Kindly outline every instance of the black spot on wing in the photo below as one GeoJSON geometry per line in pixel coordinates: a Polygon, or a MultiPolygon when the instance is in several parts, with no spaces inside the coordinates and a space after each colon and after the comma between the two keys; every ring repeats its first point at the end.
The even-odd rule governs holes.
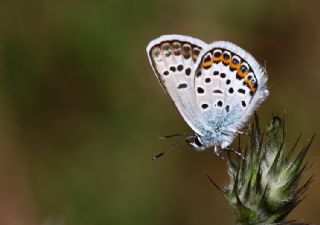
{"type": "Polygon", "coordinates": [[[178,71],[182,71],[183,69],[183,65],[179,64],[181,65],[178,65],[177,69],[178,71]]]}
{"type": "Polygon", "coordinates": [[[185,83],[181,83],[180,85],[179,83],[178,89],[188,88],[187,87],[189,86],[185,83]]]}
{"type": "Polygon", "coordinates": [[[202,108],[205,109],[209,107],[209,105],[204,103],[204,104],[201,105],[202,108]]]}
{"type": "Polygon", "coordinates": [[[204,89],[202,87],[198,87],[197,90],[198,93],[200,94],[204,93],[204,89]]]}
{"type": "Polygon", "coordinates": [[[187,68],[185,71],[185,73],[188,77],[191,73],[191,68],[187,68]]]}
{"type": "Polygon", "coordinates": [[[225,108],[226,112],[228,113],[230,110],[230,105],[227,105],[225,108]]]}
{"type": "Polygon", "coordinates": [[[214,92],[212,93],[216,93],[223,94],[222,90],[216,89],[212,91],[214,92]]]}
{"type": "Polygon", "coordinates": [[[171,66],[170,69],[173,73],[174,72],[176,71],[176,68],[173,66],[171,66]]]}

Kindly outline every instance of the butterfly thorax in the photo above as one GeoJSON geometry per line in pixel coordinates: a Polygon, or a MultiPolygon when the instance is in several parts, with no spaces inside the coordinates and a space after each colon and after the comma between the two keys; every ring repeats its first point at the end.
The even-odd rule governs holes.
{"type": "Polygon", "coordinates": [[[196,150],[199,151],[207,150],[206,149],[214,147],[214,148],[218,147],[222,149],[226,148],[227,147],[231,144],[232,140],[235,135],[235,133],[228,133],[226,132],[222,129],[217,129],[212,131],[208,131],[202,134],[203,135],[196,134],[194,140],[188,143],[196,150]]]}

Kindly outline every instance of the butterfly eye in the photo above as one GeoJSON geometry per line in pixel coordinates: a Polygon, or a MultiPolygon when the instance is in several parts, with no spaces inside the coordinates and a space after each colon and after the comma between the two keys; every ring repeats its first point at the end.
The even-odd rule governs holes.
{"type": "Polygon", "coordinates": [[[198,147],[202,147],[203,145],[201,142],[199,137],[195,137],[194,142],[198,147]]]}

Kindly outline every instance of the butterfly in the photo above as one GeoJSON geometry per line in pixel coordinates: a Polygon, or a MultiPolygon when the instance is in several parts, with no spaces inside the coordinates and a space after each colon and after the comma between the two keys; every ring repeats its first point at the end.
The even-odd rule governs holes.
{"type": "Polygon", "coordinates": [[[146,49],[151,66],[158,80],[163,88],[175,105],[183,118],[195,133],[185,139],[194,149],[200,151],[213,147],[215,153],[219,155],[220,149],[225,149],[229,146],[258,106],[266,99],[269,93],[266,86],[267,80],[267,74],[265,69],[255,60],[253,56],[238,46],[228,41],[216,41],[208,44],[198,39],[189,36],[179,35],[163,35],[149,43],[146,49]]]}

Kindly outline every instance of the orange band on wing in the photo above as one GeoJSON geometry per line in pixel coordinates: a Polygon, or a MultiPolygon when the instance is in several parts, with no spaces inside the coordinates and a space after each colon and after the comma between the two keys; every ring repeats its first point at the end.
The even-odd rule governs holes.
{"type": "Polygon", "coordinates": [[[220,62],[222,59],[222,54],[218,57],[214,56],[213,58],[213,62],[220,62]]]}
{"type": "Polygon", "coordinates": [[[202,66],[205,68],[210,68],[213,62],[211,59],[210,61],[204,62],[203,62],[202,66]]]}
{"type": "Polygon", "coordinates": [[[255,88],[253,84],[247,79],[243,82],[245,82],[247,86],[250,90],[253,94],[254,93],[256,89],[255,88]]]}
{"type": "Polygon", "coordinates": [[[193,61],[196,61],[197,58],[199,56],[195,54],[192,54],[192,57],[193,61]]]}
{"type": "Polygon", "coordinates": [[[248,75],[248,71],[242,72],[241,68],[239,67],[238,66],[237,72],[237,76],[241,77],[239,78],[244,78],[248,75]]]}
{"type": "Polygon", "coordinates": [[[231,62],[229,65],[232,70],[238,70],[240,66],[239,62],[238,64],[235,64],[231,62]]]}
{"type": "Polygon", "coordinates": [[[231,58],[226,59],[224,58],[223,57],[223,62],[225,65],[229,65],[231,61],[231,58]]]}

